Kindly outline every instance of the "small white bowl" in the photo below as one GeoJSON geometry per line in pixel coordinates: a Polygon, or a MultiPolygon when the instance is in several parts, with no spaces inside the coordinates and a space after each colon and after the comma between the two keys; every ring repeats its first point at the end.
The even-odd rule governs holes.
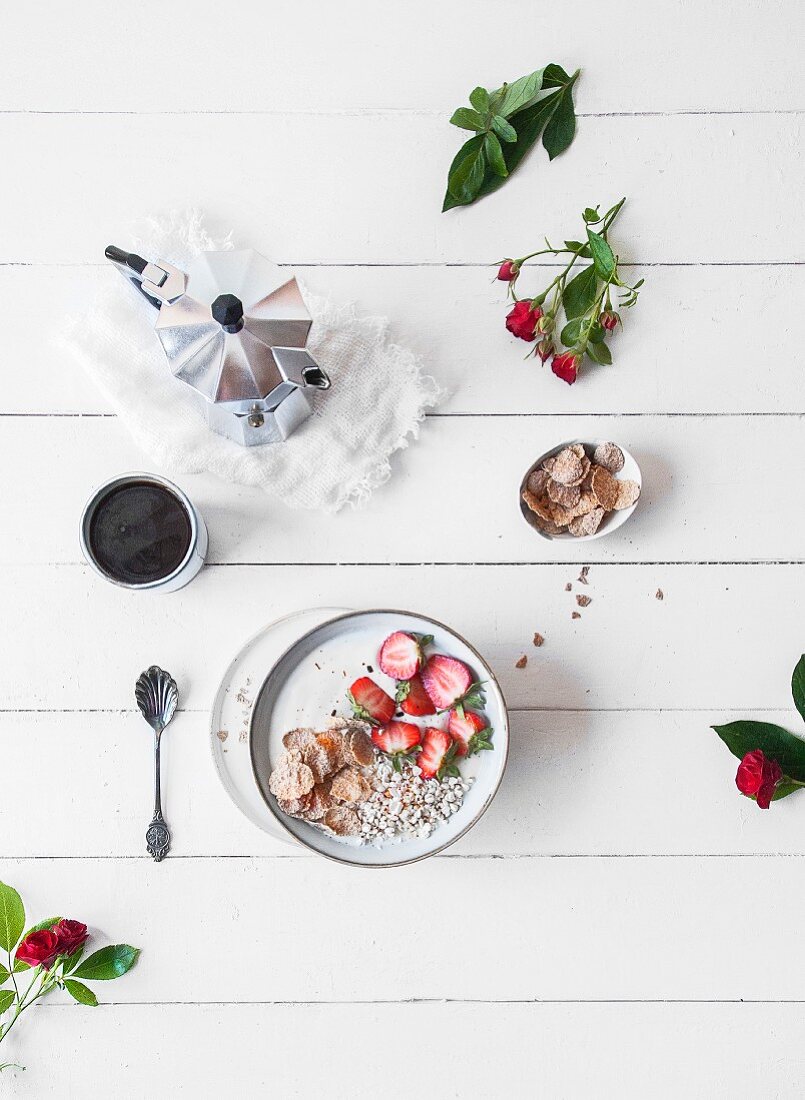
{"type": "MultiPolygon", "coordinates": [[[[599,539],[611,533],[623,525],[633,513],[639,502],[640,496],[630,507],[620,510],[606,513],[597,531],[590,535],[574,536],[568,531],[552,534],[544,530],[538,525],[536,516],[522,498],[530,474],[546,460],[573,444],[580,443],[591,460],[593,453],[598,445],[611,441],[600,439],[592,440],[572,439],[561,443],[542,454],[527,470],[521,482],[519,493],[519,504],[521,512],[527,523],[544,539],[552,541],[566,540],[577,543],[599,539]]],[[[640,486],[642,496],[642,478],[639,466],[630,452],[620,444],[616,443],[624,455],[624,467],[615,475],[618,480],[633,480],[640,486]]]]}

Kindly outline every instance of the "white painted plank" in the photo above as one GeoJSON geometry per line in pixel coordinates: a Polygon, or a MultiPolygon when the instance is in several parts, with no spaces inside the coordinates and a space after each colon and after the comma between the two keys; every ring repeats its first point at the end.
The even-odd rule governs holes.
{"type": "Polygon", "coordinates": [[[590,0],[551,5],[543,0],[510,0],[496,7],[494,21],[482,0],[436,4],[421,0],[380,8],[361,0],[311,0],[295,7],[234,0],[223,10],[211,0],[179,0],[166,5],[146,0],[122,14],[95,0],[80,0],[68,8],[38,1],[12,7],[6,16],[0,62],[1,109],[315,111],[328,108],[416,107],[450,113],[478,83],[501,84],[553,60],[585,71],[579,94],[580,111],[803,108],[804,101],[796,33],[802,13],[795,0],[775,4],[773,19],[758,0],[731,3],[728,20],[718,5],[661,0],[639,5],[617,0],[603,10],[590,0]],[[133,58],[131,67],[122,69],[122,58],[133,58]]]}
{"type": "MultiPolygon", "coordinates": [[[[741,712],[695,711],[682,713],[513,711],[507,775],[491,809],[465,838],[449,850],[449,858],[465,856],[594,855],[805,854],[798,816],[804,811],[802,797],[792,796],[765,813],[739,794],[733,782],[737,764],[708,726],[744,716],[741,712]]],[[[37,771],[38,797],[49,813],[31,815],[26,783],[7,784],[4,800],[3,853],[6,858],[28,855],[63,857],[145,856],[143,834],[150,817],[152,758],[148,731],[138,713],[8,713],[0,713],[0,750],[6,774],[23,779],[35,758],[48,763],[37,771]]],[[[220,785],[207,741],[208,716],[203,711],[179,714],[163,741],[163,806],[172,834],[172,856],[273,856],[308,858],[304,849],[271,839],[243,818],[220,785]]],[[[801,729],[794,707],[779,711],[750,713],[752,717],[801,729]]],[[[248,755],[248,745],[231,735],[224,751],[248,755]]]]}
{"type": "Polygon", "coordinates": [[[210,1099],[231,1093],[234,1077],[246,1097],[262,1095],[308,1100],[326,1084],[328,1095],[341,1100],[440,1098],[530,1100],[537,1094],[554,1098],[651,1096],[655,1100],[700,1100],[798,1097],[805,1064],[801,1041],[801,1004],[446,1004],[292,1005],[113,1005],[92,1011],[64,1006],[33,1011],[6,1044],[26,1066],[26,1072],[8,1071],[9,1083],[20,1100],[80,1100],[87,1095],[105,1095],[112,1081],[118,1100],[142,1100],[142,1096],[210,1099]],[[397,1036],[407,1036],[407,1053],[400,1056],[366,1056],[366,1052],[387,1052],[397,1036]]]}
{"type": "Polygon", "coordinates": [[[102,581],[85,566],[10,566],[3,568],[6,641],[0,672],[0,698],[4,709],[130,708],[134,681],[143,668],[157,662],[178,679],[182,705],[205,711],[211,704],[215,684],[243,642],[273,619],[307,606],[404,607],[428,613],[466,636],[491,663],[511,707],[698,709],[790,708],[789,674],[801,651],[802,568],[798,566],[593,566],[585,592],[594,599],[579,620],[571,620],[576,592],[565,592],[565,582],[575,582],[578,565],[480,567],[210,567],[182,591],[166,596],[124,591],[102,581]],[[534,630],[547,638],[539,651],[532,647],[534,630]],[[527,669],[514,668],[522,653],[530,655],[527,669]],[[654,598],[658,585],[666,596],[662,602],[654,598]]]}
{"type": "Polygon", "coordinates": [[[0,207],[0,262],[95,262],[110,241],[125,244],[135,218],[176,207],[196,206],[279,262],[491,262],[506,253],[524,254],[538,246],[544,234],[559,239],[577,232],[579,214],[586,206],[630,197],[611,239],[622,260],[635,262],[788,261],[805,257],[805,211],[798,200],[805,115],[614,117],[582,120],[573,150],[550,165],[537,155],[497,194],[466,210],[440,213],[446,171],[457,146],[455,131],[444,118],[385,112],[367,115],[158,115],[0,115],[0,143],[7,152],[0,207]]]}
{"type": "Polygon", "coordinates": [[[801,932],[803,858],[776,858],[600,858],[593,859],[431,860],[400,869],[374,872],[315,859],[118,861],[32,859],[4,861],[4,877],[19,888],[32,915],[61,910],[143,950],[139,964],[106,995],[118,1001],[323,1001],[427,999],[614,999],[798,999],[805,989],[805,946],[801,932]],[[773,927],[779,967],[746,965],[760,929],[773,927]],[[787,904],[779,904],[784,881],[787,904]]]}
{"type": "MultiPolygon", "coordinates": [[[[188,475],[176,478],[204,514],[211,534],[210,562],[408,562],[663,561],[801,559],[805,538],[805,513],[795,507],[805,466],[805,435],[800,417],[742,418],[526,417],[429,419],[415,444],[393,458],[393,479],[374,494],[366,507],[345,510],[333,517],[310,511],[291,511],[258,489],[235,486],[211,476],[188,475]],[[561,441],[574,438],[615,440],[628,448],[641,466],[644,489],[636,512],[622,528],[596,543],[545,540],[526,523],[519,508],[519,489],[524,474],[539,455],[561,441]]],[[[33,418],[6,419],[0,439],[0,461],[9,489],[5,512],[8,533],[0,545],[0,561],[16,564],[83,561],[76,535],[83,506],[100,481],[125,470],[153,468],[114,418],[33,418]],[[33,485],[38,513],[48,521],[30,523],[33,485]]]]}
{"type": "MultiPolygon", "coordinates": [[[[355,302],[362,313],[389,317],[392,338],[420,353],[424,368],[438,379],[448,394],[438,411],[456,413],[534,413],[799,412],[805,409],[805,376],[799,371],[779,372],[798,336],[795,302],[805,300],[805,266],[711,267],[658,267],[630,270],[630,276],[648,279],[640,301],[613,339],[614,369],[586,368],[582,380],[570,390],[533,359],[523,359],[529,348],[504,332],[506,304],[504,284],[491,282],[491,268],[435,267],[301,267],[298,272],[310,289],[339,303],[355,302]]],[[[125,288],[117,273],[101,265],[70,268],[51,266],[0,267],[0,300],[14,304],[15,322],[5,329],[6,362],[18,366],[6,372],[0,406],[3,412],[106,412],[107,403],[85,376],[54,344],[68,316],[81,316],[102,286],[125,288]]],[[[541,268],[526,280],[532,294],[549,281],[551,269],[541,268]]]]}

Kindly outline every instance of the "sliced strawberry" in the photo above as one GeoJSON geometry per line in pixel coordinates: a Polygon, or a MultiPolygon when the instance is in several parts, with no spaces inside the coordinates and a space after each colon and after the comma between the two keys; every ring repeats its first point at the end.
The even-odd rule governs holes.
{"type": "Polygon", "coordinates": [[[381,647],[378,656],[378,662],[381,669],[385,674],[399,681],[407,681],[417,673],[423,661],[423,647],[433,641],[432,636],[422,636],[396,631],[386,638],[381,647]]]}
{"type": "Polygon", "coordinates": [[[347,697],[356,717],[375,725],[385,725],[394,717],[396,702],[369,677],[362,677],[355,681],[347,693],[347,697]]]}
{"type": "Polygon", "coordinates": [[[472,676],[466,665],[454,658],[438,654],[430,657],[422,669],[421,678],[427,693],[438,710],[448,709],[465,696],[472,683],[472,676]]]}
{"type": "Polygon", "coordinates": [[[422,748],[416,760],[417,765],[425,778],[437,778],[441,780],[445,774],[458,774],[458,770],[452,762],[456,755],[458,748],[457,744],[446,730],[428,726],[425,731],[422,740],[422,748]]]}
{"type": "Polygon", "coordinates": [[[396,699],[405,714],[418,717],[430,715],[436,713],[434,705],[426,691],[419,675],[417,674],[407,681],[403,681],[398,684],[396,699]]]}
{"type": "Polygon", "coordinates": [[[461,757],[472,755],[485,749],[492,749],[491,739],[492,731],[483,717],[473,711],[463,709],[463,714],[457,710],[450,710],[447,729],[457,744],[457,755],[461,757]]]}
{"type": "Polygon", "coordinates": [[[392,721],[382,728],[373,730],[371,736],[373,742],[381,751],[390,755],[408,754],[420,745],[421,729],[413,723],[398,721],[392,721]]]}

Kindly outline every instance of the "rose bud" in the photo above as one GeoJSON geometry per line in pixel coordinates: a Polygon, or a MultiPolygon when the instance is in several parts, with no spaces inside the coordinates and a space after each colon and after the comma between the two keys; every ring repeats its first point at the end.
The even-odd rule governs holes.
{"type": "Polygon", "coordinates": [[[519,266],[513,261],[507,259],[500,267],[496,278],[501,281],[505,281],[509,282],[515,279],[519,273],[519,266]]]}
{"type": "Polygon", "coordinates": [[[782,778],[782,771],[777,761],[767,759],[762,750],[758,749],[745,755],[738,768],[736,776],[736,784],[741,793],[749,797],[755,796],[758,806],[765,809],[769,808],[770,802],[778,784],[782,778]]]}
{"type": "Polygon", "coordinates": [[[580,361],[580,356],[571,352],[566,352],[558,355],[554,355],[551,366],[551,370],[555,375],[569,384],[573,384],[576,380],[580,361]]]}
{"type": "Polygon", "coordinates": [[[619,320],[619,315],[609,310],[604,310],[599,317],[599,322],[604,329],[611,332],[617,325],[619,320]]]}
{"type": "Polygon", "coordinates": [[[16,959],[33,967],[40,966],[48,970],[52,965],[60,951],[58,936],[52,930],[41,930],[30,933],[18,946],[16,952],[16,959]]]}
{"type": "Polygon", "coordinates": [[[537,345],[535,349],[535,353],[541,360],[544,364],[554,353],[554,345],[548,340],[543,338],[537,345]]]}
{"type": "Polygon", "coordinates": [[[86,942],[88,938],[87,926],[80,922],[63,918],[52,929],[58,940],[59,954],[70,955],[86,942]]]}
{"type": "Polygon", "coordinates": [[[506,318],[506,327],[514,336],[530,342],[536,338],[535,332],[537,323],[542,315],[542,310],[538,307],[532,309],[532,302],[521,300],[516,303],[506,318]]]}

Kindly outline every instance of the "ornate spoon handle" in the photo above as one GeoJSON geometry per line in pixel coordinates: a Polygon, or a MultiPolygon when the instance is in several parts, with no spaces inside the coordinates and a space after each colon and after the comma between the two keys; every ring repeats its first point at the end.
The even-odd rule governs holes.
{"type": "Polygon", "coordinates": [[[147,850],[157,863],[162,860],[169,851],[170,843],[170,833],[164,821],[161,808],[160,761],[160,752],[161,730],[155,733],[155,794],[154,817],[146,833],[147,850]]]}

